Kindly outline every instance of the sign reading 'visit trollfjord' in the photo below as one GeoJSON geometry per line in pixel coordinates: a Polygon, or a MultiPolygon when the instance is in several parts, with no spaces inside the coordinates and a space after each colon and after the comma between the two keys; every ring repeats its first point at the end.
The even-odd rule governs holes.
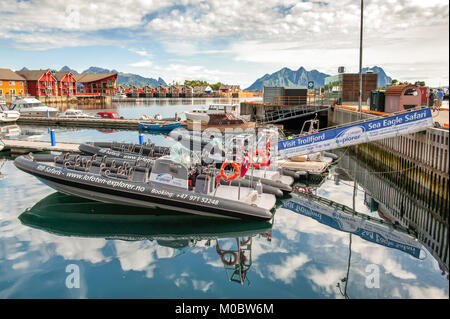
{"type": "Polygon", "coordinates": [[[369,142],[381,139],[414,133],[422,130],[433,125],[431,111],[429,107],[424,109],[418,110],[365,122],[329,130],[278,142],[278,152],[281,157],[290,157],[308,154],[315,152],[339,148],[357,144],[369,142]]]}

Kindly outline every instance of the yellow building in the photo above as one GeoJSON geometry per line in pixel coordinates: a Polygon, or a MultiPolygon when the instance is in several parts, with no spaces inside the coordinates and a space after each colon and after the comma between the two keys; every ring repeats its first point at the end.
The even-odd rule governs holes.
{"type": "Polygon", "coordinates": [[[9,69],[4,69],[0,68],[0,96],[4,96],[11,95],[9,96],[20,95],[26,95],[26,90],[25,79],[13,71],[9,69]]]}

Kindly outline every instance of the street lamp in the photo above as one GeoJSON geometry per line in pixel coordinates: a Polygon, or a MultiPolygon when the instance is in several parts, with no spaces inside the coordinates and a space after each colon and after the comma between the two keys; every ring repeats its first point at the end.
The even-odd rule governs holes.
{"type": "Polygon", "coordinates": [[[364,2],[365,1],[361,0],[361,13],[360,32],[360,47],[359,66],[359,95],[358,108],[358,112],[362,112],[362,52],[363,32],[363,12],[364,2]]]}

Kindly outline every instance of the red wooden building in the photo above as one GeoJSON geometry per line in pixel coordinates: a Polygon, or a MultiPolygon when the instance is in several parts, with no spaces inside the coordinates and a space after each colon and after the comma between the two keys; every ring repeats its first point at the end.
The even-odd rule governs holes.
{"type": "Polygon", "coordinates": [[[16,73],[23,77],[26,81],[27,91],[29,95],[36,96],[58,96],[58,82],[50,70],[28,70],[26,71],[16,71],[16,73]]]}
{"type": "Polygon", "coordinates": [[[76,95],[76,81],[72,73],[70,72],[57,72],[53,73],[58,82],[57,87],[58,85],[58,95],[61,96],[71,96],[76,95]]]}
{"type": "Polygon", "coordinates": [[[118,73],[86,73],[84,74],[77,74],[73,75],[77,83],[82,84],[83,88],[84,94],[88,94],[103,95],[114,96],[116,92],[116,84],[118,73]]]}

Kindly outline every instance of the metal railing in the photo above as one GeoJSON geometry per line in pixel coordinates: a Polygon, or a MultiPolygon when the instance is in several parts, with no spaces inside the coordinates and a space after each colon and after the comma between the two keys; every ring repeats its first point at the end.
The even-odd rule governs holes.
{"type": "MultiPolygon", "coordinates": [[[[336,125],[320,129],[315,131],[315,133],[319,133],[325,131],[331,130],[343,127],[345,127],[372,121],[375,119],[380,118],[390,117],[403,114],[409,113],[423,109],[429,108],[427,107],[423,107],[421,106],[416,108],[390,113],[385,113],[381,115],[377,114],[372,114],[365,118],[354,121],[336,125]]],[[[300,136],[300,134],[294,134],[289,137],[289,139],[296,138],[300,136]]]]}
{"type": "Polygon", "coordinates": [[[327,110],[330,106],[327,107],[322,105],[314,104],[315,105],[301,105],[284,109],[271,111],[269,112],[265,112],[263,119],[258,121],[259,123],[264,124],[275,123],[287,120],[314,114],[321,111],[327,110]]]}

